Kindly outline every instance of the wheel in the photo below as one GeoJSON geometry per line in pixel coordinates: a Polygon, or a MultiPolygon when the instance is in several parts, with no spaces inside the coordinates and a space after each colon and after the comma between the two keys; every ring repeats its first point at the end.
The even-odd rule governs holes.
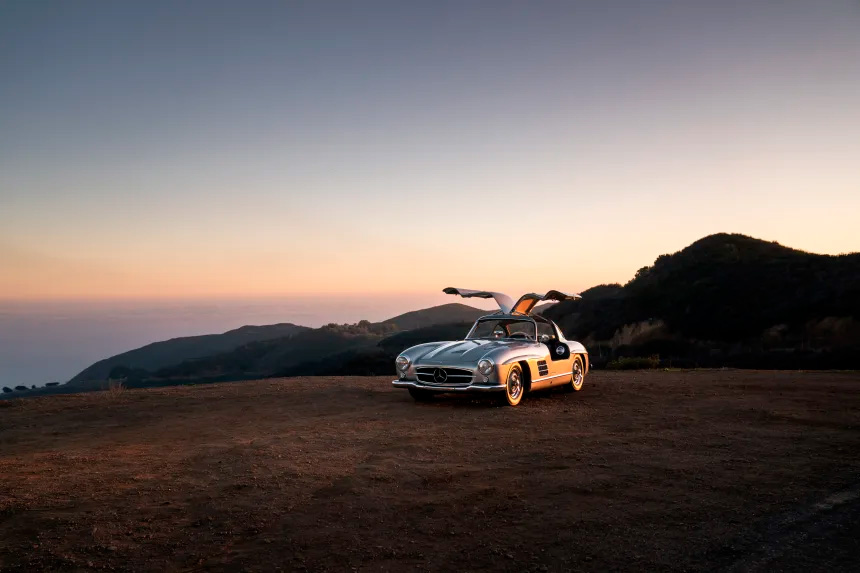
{"type": "Polygon", "coordinates": [[[523,396],[525,389],[522,370],[520,365],[516,364],[511,367],[508,373],[505,392],[504,403],[511,406],[515,406],[519,404],[523,396]]]}
{"type": "Polygon", "coordinates": [[[433,392],[416,388],[409,388],[408,391],[415,401],[422,402],[426,402],[432,400],[434,396],[433,392]]]}
{"type": "Polygon", "coordinates": [[[582,389],[585,377],[585,373],[583,361],[581,355],[575,355],[572,367],[572,379],[569,388],[573,391],[579,391],[582,389]]]}

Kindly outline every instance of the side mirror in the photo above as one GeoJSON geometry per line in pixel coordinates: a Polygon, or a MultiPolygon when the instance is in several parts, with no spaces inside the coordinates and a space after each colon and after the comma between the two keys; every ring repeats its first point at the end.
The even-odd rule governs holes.
{"type": "Polygon", "coordinates": [[[542,343],[546,343],[550,341],[551,337],[549,335],[545,334],[543,334],[542,336],[541,334],[540,340],[542,343]]]}

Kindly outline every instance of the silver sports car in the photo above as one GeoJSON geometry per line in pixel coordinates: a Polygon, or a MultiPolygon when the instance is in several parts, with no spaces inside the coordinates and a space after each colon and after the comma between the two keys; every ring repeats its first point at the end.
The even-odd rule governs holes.
{"type": "Polygon", "coordinates": [[[516,302],[502,293],[448,287],[443,292],[464,297],[494,298],[501,310],[477,320],[464,340],[421,344],[405,350],[397,357],[395,365],[398,379],[393,381],[394,387],[407,388],[415,400],[429,400],[436,393],[495,392],[509,405],[517,406],[526,392],[565,384],[572,391],[580,391],[589,368],[588,353],[582,343],[566,340],[557,325],[550,320],[531,312],[539,301],[579,300],[580,296],[552,290],[541,296],[533,293],[524,295],[516,302]]]}

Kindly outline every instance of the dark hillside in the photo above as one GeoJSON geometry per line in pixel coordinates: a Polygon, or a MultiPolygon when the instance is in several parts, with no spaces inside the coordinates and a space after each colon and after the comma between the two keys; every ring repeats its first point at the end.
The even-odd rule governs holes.
{"type": "MultiPolygon", "coordinates": [[[[403,350],[420,343],[464,339],[473,322],[460,322],[451,324],[438,324],[392,334],[383,338],[379,333],[363,331],[355,325],[347,327],[334,325],[301,333],[287,339],[251,344],[226,353],[200,360],[191,361],[157,372],[153,378],[160,380],[191,378],[202,380],[258,378],[266,376],[343,375],[383,375],[392,372],[395,357],[403,350]]],[[[387,323],[378,323],[371,328],[381,328],[387,323]]]]}
{"type": "Polygon", "coordinates": [[[110,376],[141,380],[159,372],[159,377],[191,379],[199,374],[200,378],[227,377],[256,377],[276,374],[303,361],[313,361],[322,356],[344,352],[359,346],[372,348],[383,337],[399,331],[425,328],[452,322],[470,322],[487,312],[464,304],[452,303],[406,313],[378,323],[362,321],[354,325],[330,324],[320,330],[291,324],[279,324],[267,326],[246,326],[222,334],[177,338],[152,344],[99,361],[75,376],[70,382],[71,386],[79,388],[101,388],[110,376]]]}
{"type": "Polygon", "coordinates": [[[251,379],[278,376],[302,363],[318,361],[326,357],[361,348],[373,348],[383,335],[357,325],[347,326],[330,325],[317,329],[308,329],[290,337],[247,344],[228,352],[186,362],[159,370],[150,377],[150,381],[175,381],[190,380],[201,381],[251,379]]]}
{"type": "Polygon", "coordinates": [[[626,293],[623,287],[617,284],[595,286],[581,293],[583,298],[578,301],[567,301],[552,305],[543,311],[543,315],[555,321],[565,333],[571,335],[577,339],[584,339],[589,336],[600,340],[611,338],[614,333],[627,319],[627,302],[626,293]]]}
{"type": "Polygon", "coordinates": [[[720,234],[707,237],[674,254],[659,257],[653,266],[641,269],[627,287],[634,309],[640,311],[639,320],[658,315],[672,329],[689,337],[728,341],[758,335],[765,329],[783,323],[790,327],[803,326],[807,321],[832,316],[857,316],[860,311],[860,254],[833,256],[812,254],[744,236],[720,234]]]}
{"type": "MultiPolygon", "coordinates": [[[[742,235],[719,234],[703,238],[677,253],[659,256],[652,266],[643,267],[626,286],[604,285],[584,292],[582,301],[562,303],[546,311],[570,336],[625,353],[640,353],[647,348],[659,354],[697,355],[704,351],[716,360],[704,361],[710,365],[739,364],[724,355],[758,355],[776,350],[818,353],[814,360],[820,362],[821,353],[837,352],[842,366],[846,348],[860,345],[860,254],[832,256],[808,253],[742,235]]],[[[779,359],[788,368],[801,363],[779,359]]]]}
{"type": "Polygon", "coordinates": [[[153,371],[188,360],[224,352],[245,344],[281,338],[310,329],[290,323],[281,323],[264,326],[245,326],[220,334],[183,337],[157,342],[96,362],[72,378],[70,383],[80,385],[87,381],[102,381],[108,378],[111,371],[117,367],[153,371]]]}
{"type": "Polygon", "coordinates": [[[378,346],[391,354],[392,354],[392,362],[400,352],[412,346],[429,342],[456,340],[461,340],[465,338],[472,326],[473,321],[448,324],[441,324],[397,333],[387,337],[379,342],[378,346]]]}

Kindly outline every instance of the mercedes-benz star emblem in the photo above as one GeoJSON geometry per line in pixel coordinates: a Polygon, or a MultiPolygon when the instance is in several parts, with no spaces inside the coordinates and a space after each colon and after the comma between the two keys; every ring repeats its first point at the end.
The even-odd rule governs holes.
{"type": "Polygon", "coordinates": [[[564,355],[565,351],[565,347],[560,345],[556,348],[556,351],[557,355],[561,356],[564,355]]]}
{"type": "Polygon", "coordinates": [[[435,382],[440,383],[446,383],[448,376],[445,370],[440,368],[436,368],[433,375],[435,382]]]}

